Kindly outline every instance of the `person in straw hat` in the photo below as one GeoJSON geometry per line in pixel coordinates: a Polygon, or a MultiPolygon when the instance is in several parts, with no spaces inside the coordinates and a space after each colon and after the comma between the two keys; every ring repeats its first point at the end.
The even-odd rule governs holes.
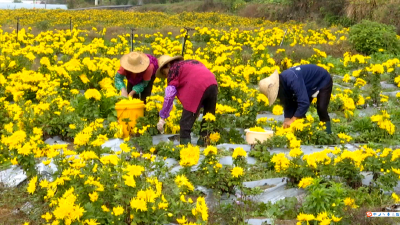
{"type": "Polygon", "coordinates": [[[120,67],[116,74],[115,79],[115,85],[118,91],[121,91],[121,95],[125,97],[129,96],[135,98],[139,98],[146,103],[146,98],[151,95],[153,85],[155,78],[155,74],[158,68],[158,63],[157,58],[151,55],[138,52],[131,52],[121,57],[120,62],[120,67]],[[126,77],[128,82],[126,88],[124,81],[126,77]]]}
{"type": "Polygon", "coordinates": [[[284,108],[284,120],[283,127],[288,128],[296,119],[305,117],[313,98],[317,98],[316,106],[320,121],[326,123],[326,132],[330,134],[331,132],[331,127],[330,118],[328,112],[328,108],[332,91],[333,81],[331,76],[328,71],[323,68],[312,64],[293,67],[284,71],[280,75],[277,70],[269,77],[264,79],[259,82],[259,91],[268,97],[270,107],[278,97],[284,108]]]}
{"type": "MultiPolygon", "coordinates": [[[[203,114],[211,113],[211,114],[215,115],[216,105],[217,101],[218,87],[217,81],[214,74],[204,65],[200,62],[195,60],[185,60],[180,56],[170,57],[172,56],[164,55],[158,58],[158,60],[160,66],[156,73],[156,76],[162,78],[167,78],[168,85],[165,90],[165,95],[163,107],[159,114],[160,118],[156,128],[162,133],[164,129],[165,119],[168,118],[173,105],[173,101],[176,95],[183,106],[183,110],[180,122],[180,144],[187,145],[185,144],[191,143],[191,131],[196,119],[198,116],[201,108],[204,108],[203,114]]],[[[196,145],[204,146],[207,135],[207,131],[201,130],[199,139],[196,145]]],[[[203,129],[205,120],[203,119],[201,126],[203,129]]]]}

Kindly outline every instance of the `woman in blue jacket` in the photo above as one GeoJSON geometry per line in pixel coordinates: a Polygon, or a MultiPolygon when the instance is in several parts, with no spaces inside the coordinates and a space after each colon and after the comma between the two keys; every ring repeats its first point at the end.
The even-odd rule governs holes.
{"type": "Polygon", "coordinates": [[[261,92],[268,97],[270,107],[278,97],[279,98],[284,109],[284,118],[285,116],[283,127],[286,128],[298,118],[304,118],[308,110],[313,98],[317,98],[317,110],[320,120],[321,121],[326,123],[326,132],[330,134],[331,132],[331,127],[330,118],[328,112],[328,108],[331,96],[333,84],[332,78],[328,71],[321,67],[311,64],[293,67],[284,71],[280,75],[276,70],[271,76],[260,81],[259,86],[261,92]]]}

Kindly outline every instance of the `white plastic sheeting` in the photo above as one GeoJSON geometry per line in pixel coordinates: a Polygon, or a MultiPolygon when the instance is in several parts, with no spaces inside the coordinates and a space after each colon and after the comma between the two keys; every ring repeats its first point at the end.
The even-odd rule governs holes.
{"type": "Polygon", "coordinates": [[[11,9],[9,10],[15,9],[19,9],[23,8],[28,9],[63,9],[68,10],[67,5],[51,4],[40,4],[18,3],[14,3],[0,2],[0,9],[11,9]]]}
{"type": "Polygon", "coordinates": [[[267,219],[250,219],[246,220],[246,223],[250,225],[270,225],[274,224],[272,219],[265,218],[267,219]]]}
{"type": "Polygon", "coordinates": [[[12,167],[6,170],[0,172],[0,183],[3,183],[4,186],[9,187],[15,187],[27,179],[27,177],[25,173],[21,168],[16,166],[12,166],[12,167]]]}
{"type": "MultiPolygon", "coordinates": [[[[2,171],[0,171],[0,183],[3,183],[4,186],[9,187],[15,187],[27,179],[27,177],[25,173],[19,166],[14,166],[14,165],[9,168],[9,169],[2,171]]],[[[37,168],[39,174],[43,175],[47,180],[52,181],[52,179],[51,175],[58,170],[55,164],[51,162],[50,164],[46,166],[42,163],[40,163],[36,165],[36,170],[37,168]]]]}

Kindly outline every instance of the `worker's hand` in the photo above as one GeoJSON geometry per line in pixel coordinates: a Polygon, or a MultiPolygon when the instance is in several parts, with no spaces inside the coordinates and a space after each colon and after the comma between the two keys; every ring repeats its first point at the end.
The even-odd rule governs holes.
{"type": "Polygon", "coordinates": [[[128,94],[126,89],[124,88],[122,88],[121,93],[122,96],[124,97],[128,97],[128,94]]]}
{"type": "Polygon", "coordinates": [[[132,96],[136,94],[136,93],[133,89],[129,94],[130,97],[134,97],[132,96]]]}
{"type": "Polygon", "coordinates": [[[165,123],[166,123],[164,119],[160,118],[158,123],[157,126],[158,132],[159,130],[162,135],[164,132],[164,127],[165,123]]]}
{"type": "Polygon", "coordinates": [[[285,129],[290,127],[290,126],[292,122],[291,120],[286,120],[288,121],[284,121],[283,125],[283,129],[284,127],[285,129]]]}
{"type": "Polygon", "coordinates": [[[290,127],[290,126],[297,118],[295,117],[291,117],[293,118],[288,119],[290,118],[285,118],[283,125],[283,129],[284,127],[285,129],[290,127]]]}

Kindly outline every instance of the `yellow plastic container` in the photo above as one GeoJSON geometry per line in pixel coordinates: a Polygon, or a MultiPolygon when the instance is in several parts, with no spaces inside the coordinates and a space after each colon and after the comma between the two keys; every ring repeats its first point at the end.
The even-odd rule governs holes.
{"type": "Polygon", "coordinates": [[[144,112],[145,106],[144,102],[138,99],[134,99],[130,100],[123,100],[120,102],[116,103],[115,108],[117,112],[117,117],[119,122],[123,127],[123,138],[125,138],[129,136],[132,132],[136,124],[137,119],[144,116],[144,112]],[[127,119],[125,118],[130,118],[130,122],[127,123],[122,120],[127,119]]]}

